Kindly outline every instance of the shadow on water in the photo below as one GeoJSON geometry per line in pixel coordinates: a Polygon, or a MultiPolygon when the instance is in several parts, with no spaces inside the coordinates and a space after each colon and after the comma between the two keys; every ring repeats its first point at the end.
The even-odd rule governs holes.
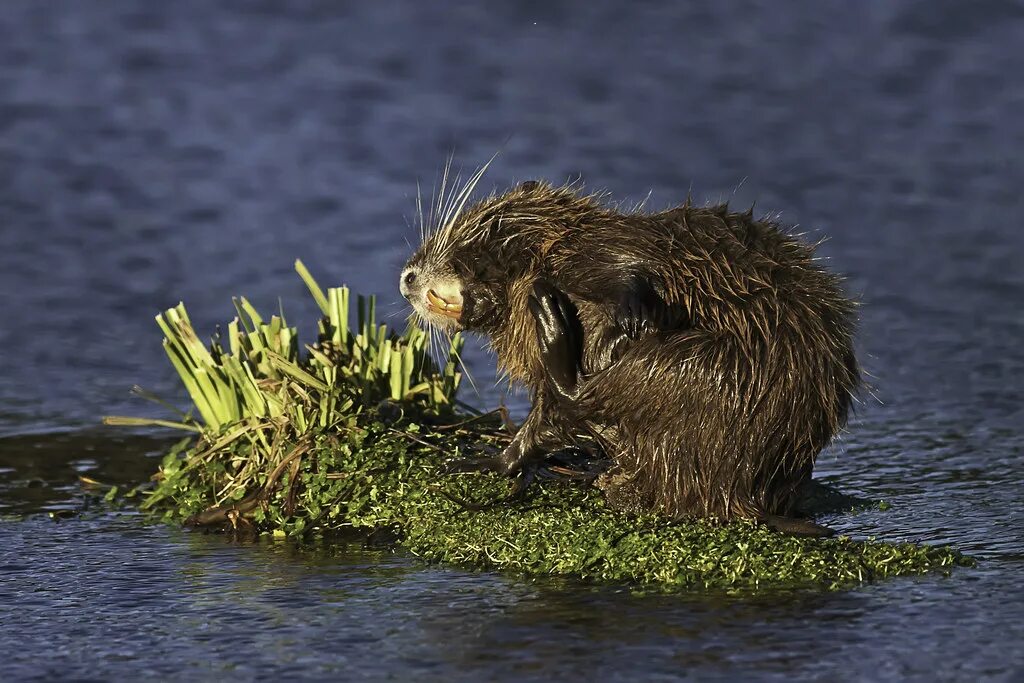
{"type": "Polygon", "coordinates": [[[97,497],[105,493],[105,489],[92,487],[82,481],[81,476],[96,481],[106,486],[134,486],[146,481],[156,470],[159,459],[175,439],[128,433],[117,434],[115,430],[98,428],[90,431],[76,431],[53,434],[30,434],[0,438],[0,515],[10,516],[52,512],[64,517],[69,513],[88,512],[97,497]]]}

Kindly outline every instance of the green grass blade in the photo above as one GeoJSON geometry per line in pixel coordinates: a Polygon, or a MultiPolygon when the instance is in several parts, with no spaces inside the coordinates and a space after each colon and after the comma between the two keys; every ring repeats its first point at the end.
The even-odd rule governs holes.
{"type": "Polygon", "coordinates": [[[301,260],[295,260],[295,269],[306,285],[311,294],[324,315],[329,315],[328,301],[324,293],[301,260]]]}
{"type": "Polygon", "coordinates": [[[244,297],[237,297],[238,304],[251,321],[255,329],[260,328],[264,323],[263,319],[253,305],[244,297]]]}
{"type": "Polygon", "coordinates": [[[305,385],[320,391],[327,391],[329,387],[323,382],[301,368],[296,364],[288,360],[282,356],[271,351],[268,351],[268,358],[271,364],[280,371],[305,385]]]}
{"type": "Polygon", "coordinates": [[[202,433],[202,428],[196,425],[160,419],[132,417],[128,416],[104,416],[102,420],[103,424],[115,426],[157,426],[202,433]]]}

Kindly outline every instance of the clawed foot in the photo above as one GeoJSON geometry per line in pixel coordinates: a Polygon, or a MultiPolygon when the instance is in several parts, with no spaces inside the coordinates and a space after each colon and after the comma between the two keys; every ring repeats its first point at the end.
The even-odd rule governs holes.
{"type": "Polygon", "coordinates": [[[570,399],[575,395],[581,371],[581,363],[583,334],[576,307],[565,294],[544,280],[538,280],[534,286],[533,295],[529,297],[528,305],[537,323],[537,332],[541,355],[552,389],[561,397],[570,399]]]}
{"type": "Polygon", "coordinates": [[[621,295],[614,312],[615,323],[622,332],[631,339],[635,340],[649,332],[657,331],[662,325],[665,312],[665,303],[645,278],[634,278],[621,295]]]}

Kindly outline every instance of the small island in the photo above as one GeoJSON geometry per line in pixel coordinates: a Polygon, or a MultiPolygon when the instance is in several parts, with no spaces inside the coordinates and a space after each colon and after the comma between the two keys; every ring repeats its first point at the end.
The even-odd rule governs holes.
{"type": "MultiPolygon", "coordinates": [[[[302,538],[353,533],[402,548],[429,561],[533,575],[560,575],[659,590],[699,589],[750,590],[766,587],[810,587],[836,589],[893,576],[951,570],[974,562],[953,548],[848,538],[809,539],[786,536],[750,522],[674,521],[655,514],[628,514],[610,508],[593,482],[592,459],[568,456],[513,489],[506,478],[480,474],[447,475],[443,466],[448,459],[499,448],[511,438],[511,426],[502,409],[482,413],[458,400],[460,336],[450,339],[441,364],[430,357],[428,334],[412,325],[400,335],[377,322],[373,297],[352,296],[345,286],[323,291],[300,261],[295,266],[322,312],[316,343],[300,348],[298,331],[277,314],[265,320],[244,297],[235,301],[238,316],[208,345],[200,341],[182,304],[157,316],[167,353],[195,405],[175,420],[109,417],[107,424],[170,426],[190,433],[167,452],[151,482],[126,492],[123,498],[170,523],[225,529],[234,533],[302,538]]],[[[851,507],[851,499],[819,485],[813,504],[834,510],[851,507]]]]}

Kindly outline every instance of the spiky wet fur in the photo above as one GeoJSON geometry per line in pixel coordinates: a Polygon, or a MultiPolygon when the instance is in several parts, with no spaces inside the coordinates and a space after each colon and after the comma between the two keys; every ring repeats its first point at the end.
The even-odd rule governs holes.
{"type": "Polygon", "coordinates": [[[816,456],[842,428],[860,379],[853,350],[854,304],[843,295],[837,278],[816,265],[813,248],[788,234],[772,221],[730,211],[726,205],[699,208],[689,203],[656,214],[622,210],[570,186],[527,183],[450,215],[409,260],[459,277],[467,306],[459,326],[487,336],[507,377],[530,388],[535,410],[550,411],[549,422],[595,437],[612,457],[639,504],[677,517],[692,515],[722,519],[792,514],[799,487],[810,478],[816,456]],[[576,304],[584,331],[583,382],[575,410],[567,414],[544,397],[545,373],[527,300],[538,277],[548,279],[576,304]],[[639,278],[649,282],[665,302],[671,323],[615,349],[607,341],[619,336],[614,317],[621,293],[639,278]]]}

